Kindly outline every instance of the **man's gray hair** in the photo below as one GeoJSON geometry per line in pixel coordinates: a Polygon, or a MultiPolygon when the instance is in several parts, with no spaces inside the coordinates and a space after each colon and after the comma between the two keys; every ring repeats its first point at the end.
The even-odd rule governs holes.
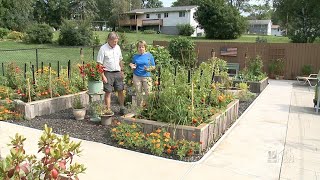
{"type": "Polygon", "coordinates": [[[119,37],[116,32],[110,32],[108,35],[107,40],[110,40],[119,39],[119,37]]]}

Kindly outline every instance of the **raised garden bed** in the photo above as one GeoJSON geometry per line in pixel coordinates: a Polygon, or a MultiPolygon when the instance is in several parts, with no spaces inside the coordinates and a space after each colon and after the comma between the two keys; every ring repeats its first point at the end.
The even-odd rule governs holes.
{"type": "Polygon", "coordinates": [[[265,77],[267,78],[260,80],[262,81],[256,82],[249,81],[233,80],[233,86],[235,86],[235,84],[238,84],[243,82],[248,84],[247,85],[250,87],[250,92],[256,93],[260,93],[267,87],[268,83],[268,77],[265,77]]]}
{"type": "Polygon", "coordinates": [[[166,128],[173,138],[178,139],[184,139],[190,141],[201,142],[201,149],[205,149],[210,146],[210,144],[218,140],[224,133],[233,123],[238,118],[239,100],[235,100],[228,104],[228,105],[224,111],[220,113],[213,115],[210,119],[210,123],[203,123],[196,127],[190,126],[178,125],[174,125],[166,123],[143,119],[134,118],[136,114],[128,114],[122,117],[118,120],[130,123],[137,123],[141,125],[144,133],[150,133],[159,128],[166,128]]]}
{"type": "MultiPolygon", "coordinates": [[[[66,95],[58,97],[51,98],[30,102],[26,103],[24,102],[19,100],[15,100],[16,104],[16,111],[20,112],[20,113],[24,114],[24,118],[28,120],[32,119],[38,116],[46,115],[58,112],[62,110],[68,109],[72,107],[72,100],[75,94],[70,94],[72,95],[66,95]]],[[[85,91],[78,93],[84,105],[88,105],[89,101],[89,97],[86,91],[85,91]]]]}

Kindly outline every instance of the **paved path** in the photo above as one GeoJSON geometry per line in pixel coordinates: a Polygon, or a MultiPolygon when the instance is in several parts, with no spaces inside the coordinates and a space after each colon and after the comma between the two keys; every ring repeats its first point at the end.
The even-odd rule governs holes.
{"type": "MultiPolygon", "coordinates": [[[[142,180],[146,179],[161,180],[194,180],[231,179],[240,180],[244,179],[269,180],[278,179],[287,180],[291,179],[304,180],[320,179],[320,114],[315,114],[313,108],[312,100],[314,93],[311,88],[292,86],[292,81],[270,81],[270,84],[251,106],[222,138],[218,142],[200,161],[192,163],[188,163],[165,159],[117,148],[110,146],[98,143],[86,141],[82,141],[82,147],[83,151],[82,156],[76,159],[79,163],[84,163],[87,168],[86,174],[81,175],[79,179],[92,180],[104,180],[108,179],[117,180],[137,179],[142,180]]],[[[27,153],[35,153],[37,148],[37,139],[40,135],[41,131],[4,122],[0,122],[0,148],[2,155],[8,154],[8,149],[5,145],[10,141],[9,136],[13,136],[17,132],[24,135],[27,139],[26,146],[27,153]]]]}

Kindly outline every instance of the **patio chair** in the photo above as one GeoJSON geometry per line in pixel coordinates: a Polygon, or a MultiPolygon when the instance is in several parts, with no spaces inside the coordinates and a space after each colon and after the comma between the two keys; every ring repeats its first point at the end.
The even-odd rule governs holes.
{"type": "Polygon", "coordinates": [[[299,83],[304,85],[305,84],[309,84],[311,88],[312,87],[315,87],[316,85],[316,83],[313,85],[312,85],[311,81],[315,81],[316,82],[317,80],[317,75],[319,74],[311,74],[308,76],[297,76],[296,78],[298,82],[299,83]]]}

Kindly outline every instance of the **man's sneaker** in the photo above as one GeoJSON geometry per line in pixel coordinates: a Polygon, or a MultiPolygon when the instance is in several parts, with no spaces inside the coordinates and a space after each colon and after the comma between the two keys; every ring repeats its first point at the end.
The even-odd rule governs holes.
{"type": "Polygon", "coordinates": [[[125,115],[126,108],[125,110],[125,108],[120,108],[120,112],[119,112],[121,116],[125,115]]]}

